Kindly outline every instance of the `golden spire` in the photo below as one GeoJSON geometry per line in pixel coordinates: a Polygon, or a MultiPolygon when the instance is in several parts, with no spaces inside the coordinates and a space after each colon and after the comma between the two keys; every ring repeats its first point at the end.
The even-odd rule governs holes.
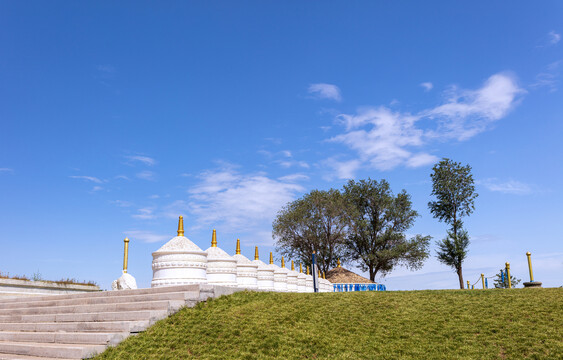
{"type": "Polygon", "coordinates": [[[123,273],[127,273],[128,261],[128,251],[129,239],[126,237],[124,240],[124,252],[123,269],[123,273]]]}
{"type": "Polygon", "coordinates": [[[241,254],[240,243],[240,239],[237,238],[236,249],[236,254],[241,254]]]}
{"type": "Polygon", "coordinates": [[[321,271],[319,268],[318,273],[319,278],[323,277],[322,276],[321,271]]]}
{"type": "Polygon", "coordinates": [[[217,240],[216,231],[217,230],[213,229],[212,238],[211,247],[217,247],[217,240]]]}
{"type": "Polygon", "coordinates": [[[294,271],[295,269],[294,262],[295,261],[291,260],[291,270],[294,271]]]}
{"type": "Polygon", "coordinates": [[[306,269],[306,275],[310,275],[309,270],[309,266],[307,266],[306,269]]]}
{"type": "Polygon", "coordinates": [[[282,256],[281,261],[281,267],[284,268],[285,268],[285,265],[284,256],[282,256]]]}
{"type": "Polygon", "coordinates": [[[339,258],[337,261],[337,267],[340,268],[341,267],[341,263],[339,258]]]}
{"type": "Polygon", "coordinates": [[[273,259],[273,254],[274,253],[270,252],[270,264],[274,264],[273,259]]]}
{"type": "Polygon", "coordinates": [[[322,274],[322,278],[325,279],[326,279],[326,274],[324,271],[322,274]]]}
{"type": "Polygon", "coordinates": [[[300,271],[298,272],[303,273],[302,264],[301,262],[300,265],[300,271]]]}
{"type": "Polygon", "coordinates": [[[253,260],[259,260],[259,256],[258,247],[257,245],[255,248],[255,259],[253,260]]]}
{"type": "Polygon", "coordinates": [[[177,236],[184,236],[184,229],[183,220],[183,216],[179,216],[179,220],[178,227],[177,236]]]}

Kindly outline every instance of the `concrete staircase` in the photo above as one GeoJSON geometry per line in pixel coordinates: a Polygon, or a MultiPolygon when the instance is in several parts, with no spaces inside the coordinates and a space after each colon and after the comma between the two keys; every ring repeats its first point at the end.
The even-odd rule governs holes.
{"type": "Polygon", "coordinates": [[[108,346],[115,345],[130,335],[144,330],[155,322],[168,316],[185,306],[192,307],[201,301],[239,291],[240,289],[219,286],[203,285],[185,285],[158,288],[47,296],[4,299],[0,300],[0,360],[29,359],[78,359],[87,358],[104,351],[108,346]]]}

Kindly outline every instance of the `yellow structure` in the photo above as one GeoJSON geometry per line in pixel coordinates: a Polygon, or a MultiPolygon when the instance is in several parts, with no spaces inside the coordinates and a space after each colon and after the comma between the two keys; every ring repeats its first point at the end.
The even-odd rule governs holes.
{"type": "Polygon", "coordinates": [[[258,247],[257,245],[255,248],[255,256],[254,260],[259,260],[259,256],[258,247]]]}
{"type": "Polygon", "coordinates": [[[532,282],[534,281],[533,276],[532,266],[531,259],[531,253],[529,252],[526,253],[527,257],[528,263],[529,268],[530,282],[532,282]]]}
{"type": "Polygon", "coordinates": [[[481,277],[483,289],[485,289],[485,284],[484,275],[485,274],[481,273],[481,277]]]}
{"type": "Polygon", "coordinates": [[[128,263],[128,252],[129,242],[130,240],[126,237],[124,240],[124,250],[123,269],[123,273],[127,273],[128,263]]]}
{"type": "Polygon", "coordinates": [[[212,237],[211,247],[217,247],[217,241],[216,230],[214,229],[213,228],[212,237]]]}
{"type": "Polygon", "coordinates": [[[471,281],[467,280],[467,289],[470,289],[470,282],[471,281]]]}
{"type": "Polygon", "coordinates": [[[341,266],[341,262],[339,258],[337,261],[337,267],[340,268],[341,266]]]}
{"type": "Polygon", "coordinates": [[[184,231],[183,216],[179,216],[179,220],[178,227],[177,236],[184,236],[184,231]]]}
{"type": "Polygon", "coordinates": [[[508,287],[511,288],[511,281],[510,270],[510,266],[509,262],[506,262],[506,270],[507,276],[506,274],[508,281],[508,287]]]}
{"type": "Polygon", "coordinates": [[[270,252],[270,262],[268,263],[273,264],[274,264],[273,258],[273,254],[274,253],[270,252]]]}
{"type": "Polygon", "coordinates": [[[240,255],[241,253],[240,243],[240,239],[237,238],[236,249],[236,255],[240,255]]]}

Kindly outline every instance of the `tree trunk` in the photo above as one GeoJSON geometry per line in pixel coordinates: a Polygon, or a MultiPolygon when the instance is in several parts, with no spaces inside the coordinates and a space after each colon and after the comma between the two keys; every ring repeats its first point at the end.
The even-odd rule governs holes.
{"type": "Polygon", "coordinates": [[[373,281],[374,281],[376,273],[376,272],[372,266],[369,267],[370,280],[373,281]]]}
{"type": "Polygon", "coordinates": [[[464,283],[463,279],[462,270],[461,266],[457,268],[457,273],[459,278],[460,288],[461,289],[463,290],[464,288],[464,283]]]}

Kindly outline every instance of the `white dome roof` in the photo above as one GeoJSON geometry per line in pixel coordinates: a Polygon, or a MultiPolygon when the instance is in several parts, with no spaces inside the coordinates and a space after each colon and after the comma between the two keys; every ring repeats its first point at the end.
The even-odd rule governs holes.
{"type": "Polygon", "coordinates": [[[286,275],[289,271],[288,269],[284,267],[280,267],[276,266],[275,272],[278,273],[286,273],[286,275]]]}
{"type": "Polygon", "coordinates": [[[167,252],[184,252],[188,251],[190,252],[194,251],[201,252],[203,251],[194,243],[185,236],[176,236],[169,241],[154,253],[167,252]]]}
{"type": "Polygon", "coordinates": [[[232,256],[236,261],[237,259],[237,263],[242,264],[243,264],[254,265],[252,264],[254,263],[243,255],[241,254],[237,254],[232,256]]]}
{"type": "Polygon", "coordinates": [[[224,260],[229,261],[233,260],[233,257],[220,248],[218,247],[211,247],[206,250],[206,251],[208,255],[208,257],[207,255],[208,260],[224,260]]]}

